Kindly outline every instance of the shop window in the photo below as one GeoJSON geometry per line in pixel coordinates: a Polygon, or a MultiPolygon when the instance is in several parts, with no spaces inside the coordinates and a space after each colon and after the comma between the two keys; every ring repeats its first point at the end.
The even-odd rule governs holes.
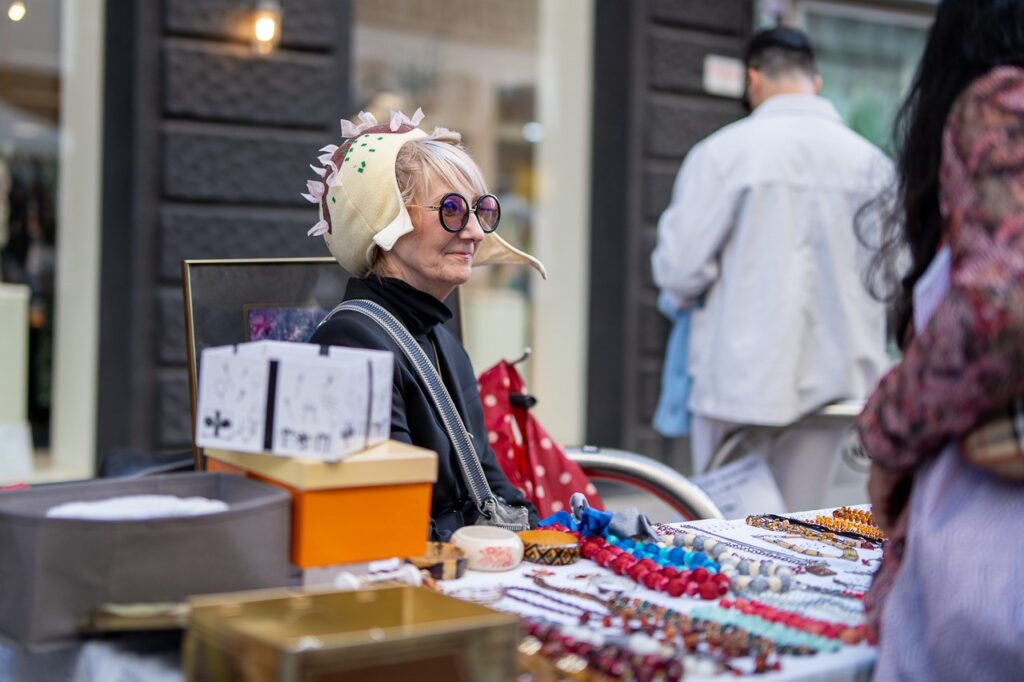
{"type": "Polygon", "coordinates": [[[818,66],[823,80],[822,95],[831,100],[848,124],[856,131],[891,155],[892,151],[892,126],[900,104],[910,85],[923,48],[931,18],[929,13],[911,13],[868,9],[851,4],[819,2],[802,2],[797,4],[797,21],[809,35],[815,47],[818,66]]]}
{"type": "Polygon", "coordinates": [[[3,2],[0,17],[0,482],[69,480],[91,476],[94,470],[100,219],[104,21],[106,0],[31,0],[12,13],[13,2],[3,2]]]}
{"type": "Polygon", "coordinates": [[[60,4],[57,0],[30,2],[23,13],[6,11],[0,18],[0,280],[6,296],[0,314],[3,375],[9,382],[3,389],[2,440],[15,444],[23,457],[30,442],[42,453],[49,449],[53,390],[55,307],[55,268],[58,245],[56,228],[59,146],[60,96],[60,4]],[[14,303],[27,297],[28,306],[14,303]]]}
{"type": "Polygon", "coordinates": [[[528,345],[534,354],[518,368],[540,401],[534,412],[556,439],[573,444],[583,439],[588,293],[590,150],[593,8],[591,0],[439,0],[427,3],[414,0],[356,0],[353,4],[353,104],[373,111],[379,118],[390,109],[425,109],[427,129],[436,124],[458,130],[504,208],[500,233],[512,243],[536,255],[548,269],[547,282],[525,268],[488,266],[477,270],[462,291],[466,347],[478,372],[500,360],[520,358],[528,345]]]}
{"type": "MultiPolygon", "coordinates": [[[[542,132],[537,119],[538,3],[534,0],[509,3],[502,0],[449,0],[427,3],[398,0],[358,0],[354,3],[353,56],[353,102],[385,121],[390,109],[400,109],[409,114],[421,106],[427,116],[421,127],[428,130],[438,124],[458,131],[502,204],[501,236],[527,251],[533,251],[534,213],[535,146],[542,132]]],[[[469,283],[462,287],[465,343],[478,372],[504,358],[517,358],[531,342],[530,276],[523,267],[491,266],[477,269],[469,283]]]]}

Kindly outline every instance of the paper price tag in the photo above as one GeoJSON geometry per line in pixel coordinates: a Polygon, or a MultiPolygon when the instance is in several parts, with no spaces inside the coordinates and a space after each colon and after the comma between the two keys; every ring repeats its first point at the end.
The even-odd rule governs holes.
{"type": "Polygon", "coordinates": [[[693,482],[705,491],[720,509],[726,519],[741,519],[751,514],[768,513],[784,513],[786,510],[784,501],[770,469],[761,457],[755,454],[751,454],[725,465],[709,473],[693,478],[693,482]]]}

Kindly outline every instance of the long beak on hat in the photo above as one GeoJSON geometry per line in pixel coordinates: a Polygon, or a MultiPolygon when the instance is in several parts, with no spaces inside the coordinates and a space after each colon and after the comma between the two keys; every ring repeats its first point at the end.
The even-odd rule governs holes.
{"type": "Polygon", "coordinates": [[[514,247],[493,232],[486,235],[477,250],[474,260],[474,266],[493,264],[506,264],[529,265],[539,272],[544,279],[546,279],[546,269],[538,259],[514,247]]]}

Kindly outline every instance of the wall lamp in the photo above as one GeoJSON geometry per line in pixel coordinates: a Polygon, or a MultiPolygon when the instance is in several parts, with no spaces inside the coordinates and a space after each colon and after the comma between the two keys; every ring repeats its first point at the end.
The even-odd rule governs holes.
{"type": "Polygon", "coordinates": [[[9,5],[7,13],[10,20],[14,22],[19,22],[25,17],[27,10],[23,0],[12,0],[9,5]]]}
{"type": "Polygon", "coordinates": [[[254,14],[252,46],[254,52],[263,55],[271,53],[278,46],[280,39],[282,11],[279,3],[275,0],[259,0],[256,5],[256,10],[254,14]]]}

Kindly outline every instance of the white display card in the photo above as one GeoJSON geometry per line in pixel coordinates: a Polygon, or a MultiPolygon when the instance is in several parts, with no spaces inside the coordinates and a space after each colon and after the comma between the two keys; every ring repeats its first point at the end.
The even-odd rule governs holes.
{"type": "Polygon", "coordinates": [[[271,341],[261,341],[234,346],[205,349],[202,355],[197,412],[197,442],[198,446],[334,461],[386,440],[390,434],[393,358],[391,352],[271,341]]]}
{"type": "Polygon", "coordinates": [[[249,452],[261,452],[264,448],[264,433],[269,377],[269,364],[266,358],[256,355],[239,355],[234,347],[216,347],[203,350],[199,381],[197,407],[196,441],[199,446],[249,452]]]}

